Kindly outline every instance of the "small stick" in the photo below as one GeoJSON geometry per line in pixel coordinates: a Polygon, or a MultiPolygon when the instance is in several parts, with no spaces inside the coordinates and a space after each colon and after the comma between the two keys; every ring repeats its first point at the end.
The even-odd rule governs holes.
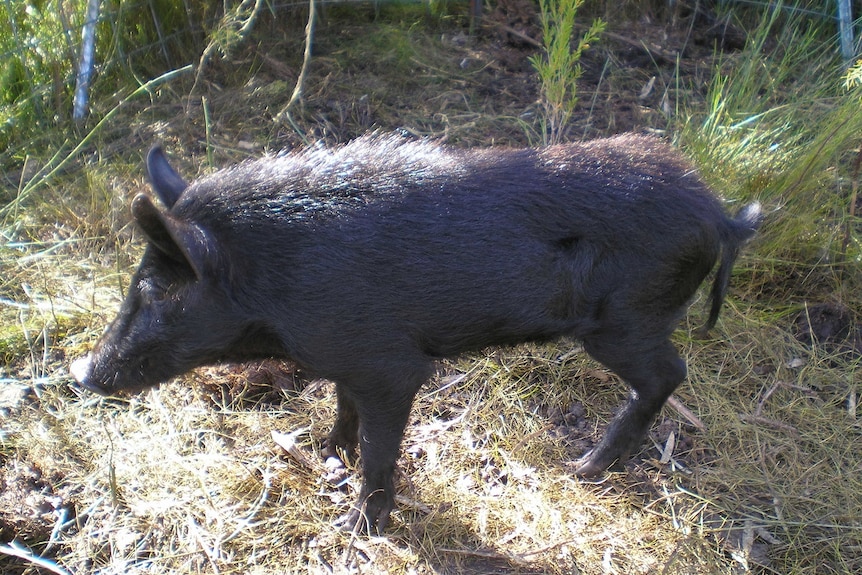
{"type": "Polygon", "coordinates": [[[842,269],[842,275],[846,275],[847,270],[846,259],[847,252],[851,239],[856,213],[856,206],[858,195],[860,167],[862,167],[862,143],[860,143],[859,150],[854,161],[851,178],[851,196],[848,211],[848,220],[845,226],[844,235],[841,252],[842,262],[844,266],[842,269]]]}
{"type": "Polygon", "coordinates": [[[30,549],[12,541],[9,545],[0,544],[0,553],[25,560],[40,568],[42,568],[58,575],[71,575],[71,573],[60,566],[55,562],[51,560],[36,556],[30,549]]]}
{"type": "Polygon", "coordinates": [[[672,407],[690,423],[695,427],[701,431],[705,431],[707,426],[692,412],[678,399],[672,395],[667,399],[666,403],[672,407]]]}
{"type": "Polygon", "coordinates": [[[743,414],[739,414],[740,420],[746,423],[762,425],[786,432],[795,437],[799,437],[799,432],[794,426],[772,419],[761,416],[743,414]]]}
{"type": "Polygon", "coordinates": [[[309,0],[309,16],[306,28],[306,36],[305,47],[302,66],[296,83],[295,88],[289,101],[277,115],[277,119],[280,120],[287,116],[289,111],[296,102],[302,100],[305,81],[310,67],[316,17],[315,0],[309,0]]]}

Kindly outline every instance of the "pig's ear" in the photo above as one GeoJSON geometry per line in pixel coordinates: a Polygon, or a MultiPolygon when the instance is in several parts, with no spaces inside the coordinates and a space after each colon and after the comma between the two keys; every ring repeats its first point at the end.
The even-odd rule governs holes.
{"type": "Polygon", "coordinates": [[[161,147],[157,145],[150,149],[148,154],[146,163],[148,176],[154,190],[163,203],[169,208],[173,206],[182,193],[189,186],[186,182],[172,167],[169,163],[161,147]]]}
{"type": "Polygon", "coordinates": [[[154,204],[152,199],[147,194],[139,194],[132,202],[131,209],[134,219],[153,245],[166,255],[179,262],[188,264],[198,279],[202,278],[215,251],[207,234],[200,226],[180,220],[154,204]]]}

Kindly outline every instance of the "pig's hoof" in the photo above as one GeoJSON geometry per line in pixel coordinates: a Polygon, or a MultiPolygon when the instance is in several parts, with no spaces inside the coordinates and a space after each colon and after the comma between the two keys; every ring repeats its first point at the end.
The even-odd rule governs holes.
{"type": "Polygon", "coordinates": [[[369,518],[359,510],[352,508],[348,513],[338,518],[335,522],[335,526],[341,531],[346,533],[363,534],[370,534],[372,531],[369,518]]]}
{"type": "Polygon", "coordinates": [[[388,521],[388,514],[384,517],[377,517],[376,520],[367,515],[366,512],[359,510],[354,507],[345,515],[337,519],[335,524],[341,532],[365,535],[382,535],[388,521]]]}
{"type": "Polygon", "coordinates": [[[356,453],[355,446],[336,444],[329,438],[325,443],[321,452],[321,456],[324,460],[325,464],[328,468],[331,466],[330,460],[337,460],[341,465],[345,467],[350,463],[356,460],[356,453]]]}
{"type": "Polygon", "coordinates": [[[601,474],[616,464],[619,459],[618,457],[609,457],[593,450],[587,453],[578,460],[574,462],[575,470],[575,474],[580,477],[589,478],[593,478],[601,474]]]}
{"type": "Polygon", "coordinates": [[[582,459],[575,462],[576,469],[575,470],[575,474],[580,477],[591,478],[595,477],[602,473],[605,469],[604,468],[600,468],[592,461],[582,459]]]}
{"type": "Polygon", "coordinates": [[[336,520],[335,525],[343,532],[358,534],[373,534],[382,535],[388,523],[390,513],[394,506],[394,501],[386,496],[381,492],[377,492],[367,497],[360,496],[358,501],[347,514],[336,520]]]}
{"type": "Polygon", "coordinates": [[[339,457],[331,456],[326,458],[324,465],[326,470],[325,481],[329,484],[339,488],[345,484],[350,475],[348,470],[343,461],[339,457]]]}

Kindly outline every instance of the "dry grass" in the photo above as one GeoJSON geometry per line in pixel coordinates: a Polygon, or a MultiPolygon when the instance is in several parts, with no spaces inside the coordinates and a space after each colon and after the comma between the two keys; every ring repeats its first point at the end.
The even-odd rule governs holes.
{"type": "MultiPolygon", "coordinates": [[[[379,573],[722,574],[739,573],[834,574],[862,572],[862,429],[857,411],[860,359],[823,343],[803,345],[793,336],[793,319],[805,299],[837,284],[826,267],[762,259],[755,243],[741,262],[722,319],[708,342],[687,336],[700,319],[700,301],[675,338],[691,373],[676,395],[681,407],[666,406],[643,450],[622,470],[590,483],[573,478],[571,463],[596,440],[625,393],[623,383],[579,352],[573,342],[495,350],[442,364],[437,379],[418,396],[399,460],[398,505],[386,537],[355,538],[334,529],[332,523],[353,501],[360,483],[355,467],[346,477],[328,470],[319,459],[320,440],[330,427],[336,409],[329,382],[311,380],[285,363],[204,368],[156,390],[126,399],[98,399],[72,386],[64,365],[87,349],[114,312],[140,248],[125,214],[128,199],[143,187],[139,157],[153,138],[185,151],[183,172],[192,177],[209,156],[220,165],[265,148],[299,145],[301,135],[268,119],[290,95],[283,70],[250,48],[231,65],[214,64],[207,93],[212,125],[206,126],[200,99],[166,96],[123,117],[134,135],[111,156],[48,183],[14,220],[3,220],[0,286],[0,540],[19,543],[0,546],[2,573],[149,574],[379,573]],[[243,81],[230,80],[237,69],[255,72],[243,81]],[[793,268],[795,274],[777,283],[777,270],[793,268]],[[297,447],[284,449],[286,433],[297,447]],[[36,569],[39,554],[51,561],[36,569]]],[[[294,117],[306,136],[338,141],[375,126],[404,127],[463,145],[526,142],[524,123],[536,109],[528,62],[504,63],[505,49],[493,58],[487,44],[465,43],[446,28],[428,35],[418,28],[389,22],[376,37],[345,25],[341,43],[322,33],[306,104],[294,117]],[[369,63],[368,52],[386,56],[369,63]]],[[[592,111],[578,119],[578,130],[593,134],[600,119],[612,130],[628,122],[669,123],[658,92],[640,101],[637,93],[649,77],[609,50],[590,56],[593,93],[580,101],[592,111]],[[642,108],[633,116],[610,106],[613,94],[642,108]]],[[[862,317],[857,275],[851,274],[842,291],[828,294],[862,317]]],[[[297,41],[267,50],[289,66],[298,59],[297,41]]],[[[672,68],[656,69],[666,93],[675,94],[672,68]]]]}
{"type": "MultiPolygon", "coordinates": [[[[711,342],[690,341],[683,329],[676,340],[690,365],[690,378],[676,396],[704,424],[702,430],[684,413],[666,406],[648,446],[623,470],[594,483],[575,480],[570,463],[594,441],[623,395],[623,385],[569,343],[498,350],[443,365],[437,379],[417,399],[399,463],[399,505],[386,538],[352,538],[333,529],[332,522],[352,503],[360,483],[355,469],[346,477],[331,477],[316,453],[335,413],[330,383],[308,380],[285,364],[206,368],[152,392],[125,399],[99,399],[71,388],[59,358],[36,339],[27,343],[29,374],[17,373],[4,385],[27,390],[3,405],[2,460],[6,471],[27,466],[40,471],[42,540],[33,544],[71,573],[233,573],[309,572],[426,573],[851,573],[862,567],[862,509],[858,417],[849,410],[858,388],[858,366],[821,349],[802,346],[784,330],[733,300],[711,342]],[[285,451],[271,433],[294,433],[299,450],[285,451]],[[664,454],[671,433],[676,448],[664,454]]],[[[53,309],[28,321],[61,338],[51,347],[76,356],[96,334],[80,329],[111,315],[117,300],[104,285],[42,271],[53,309]],[[65,336],[56,331],[64,316],[69,327],[65,336]],[[94,308],[93,319],[79,310],[94,308]]],[[[39,255],[33,269],[62,270],[51,255],[39,255]]],[[[8,573],[24,572],[25,562],[4,562],[8,573]]]]}

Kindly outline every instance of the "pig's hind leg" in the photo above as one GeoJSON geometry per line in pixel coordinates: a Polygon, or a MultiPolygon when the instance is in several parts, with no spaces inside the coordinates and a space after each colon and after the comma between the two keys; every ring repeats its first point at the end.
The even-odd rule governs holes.
{"type": "Polygon", "coordinates": [[[631,454],[639,449],[649,427],[667,399],[686,376],[686,366],[671,343],[666,338],[654,347],[644,347],[645,340],[634,342],[630,336],[617,335],[588,338],[584,339],[585,351],[619,375],[631,388],[631,393],[628,401],[612,420],[600,442],[578,461],[577,474],[583,476],[595,476],[615,464],[624,462],[631,454]]]}

